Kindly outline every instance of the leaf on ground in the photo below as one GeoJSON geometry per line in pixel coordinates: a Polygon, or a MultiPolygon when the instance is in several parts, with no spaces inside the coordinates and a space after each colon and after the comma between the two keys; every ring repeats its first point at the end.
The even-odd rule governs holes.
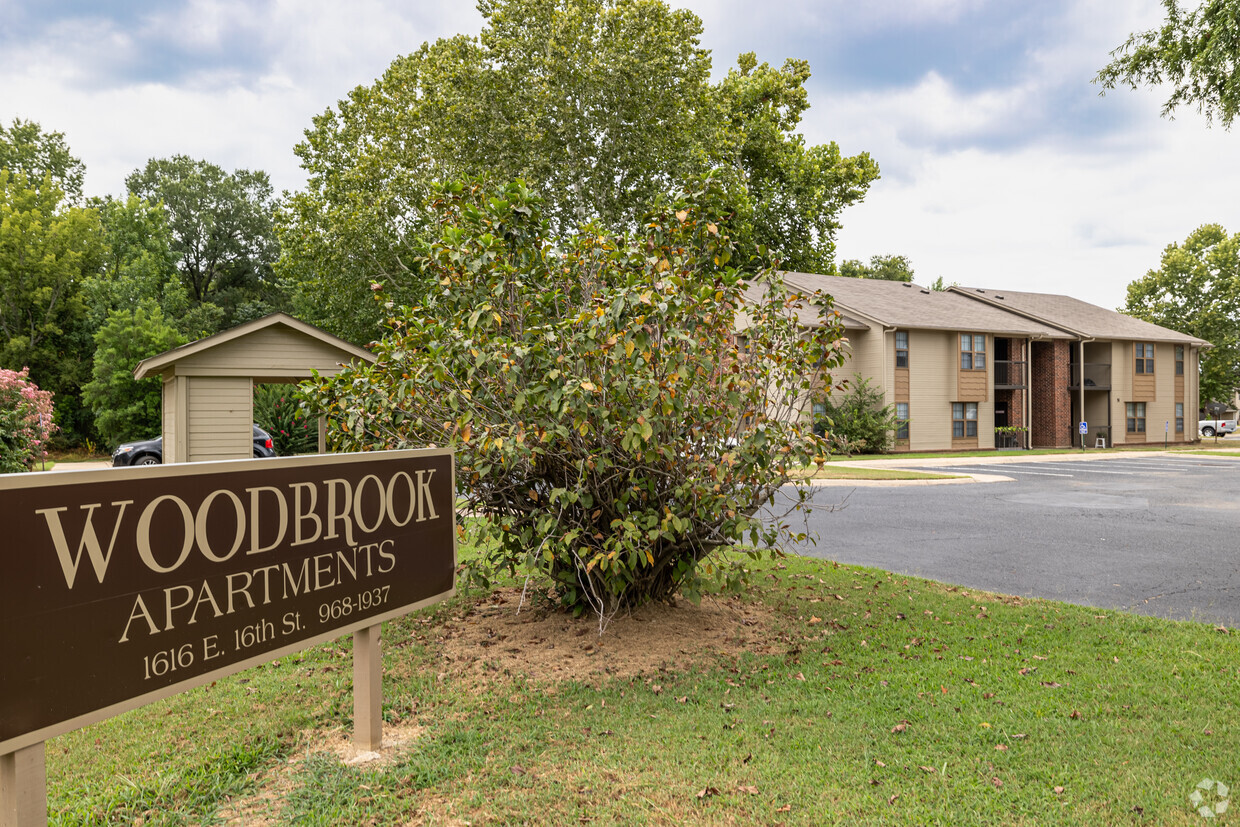
{"type": "Polygon", "coordinates": [[[1056,795],[1060,795],[1064,792],[1065,788],[1062,786],[1054,786],[1053,791],[1056,795]]]}
{"type": "Polygon", "coordinates": [[[719,795],[719,791],[717,788],[708,786],[702,789],[696,796],[698,799],[703,800],[709,797],[719,795]]]}
{"type": "Polygon", "coordinates": [[[991,782],[996,788],[1002,788],[1003,784],[1002,780],[997,777],[992,777],[991,782]]]}
{"type": "Polygon", "coordinates": [[[887,765],[882,761],[877,759],[876,758],[874,762],[876,766],[881,767],[886,767],[887,765]]]}
{"type": "Polygon", "coordinates": [[[931,766],[922,765],[918,768],[929,774],[933,774],[937,773],[937,769],[931,766]]]}
{"type": "Polygon", "coordinates": [[[756,786],[748,785],[742,785],[737,787],[737,791],[741,793],[752,795],[757,795],[759,792],[756,786]]]}
{"type": "Polygon", "coordinates": [[[999,744],[995,746],[995,750],[1000,751],[1007,751],[1008,749],[1009,748],[1005,745],[1003,744],[999,744]]]}
{"type": "Polygon", "coordinates": [[[801,681],[805,681],[806,679],[803,673],[804,672],[798,672],[795,677],[797,680],[801,681]]]}
{"type": "Polygon", "coordinates": [[[790,804],[786,804],[774,810],[777,812],[788,812],[792,809],[790,804]]]}
{"type": "Polygon", "coordinates": [[[888,804],[891,805],[899,798],[899,794],[893,794],[888,800],[888,804]]]}
{"type": "Polygon", "coordinates": [[[1069,715],[1069,719],[1082,719],[1082,714],[1079,710],[1073,709],[1069,715]]]}
{"type": "Polygon", "coordinates": [[[894,726],[891,730],[892,733],[902,733],[906,731],[906,724],[901,723],[894,726]]]}

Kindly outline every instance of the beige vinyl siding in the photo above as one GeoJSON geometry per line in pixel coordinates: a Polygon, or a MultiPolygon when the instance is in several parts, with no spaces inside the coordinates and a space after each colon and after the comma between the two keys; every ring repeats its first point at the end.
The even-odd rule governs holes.
{"type": "Polygon", "coordinates": [[[982,402],[988,398],[988,379],[989,365],[987,370],[959,370],[958,373],[956,401],[982,402]]]}
{"type": "Polygon", "coordinates": [[[854,359],[846,374],[842,373],[840,378],[853,379],[854,375],[859,373],[862,377],[869,380],[872,387],[882,389],[886,397],[890,397],[892,384],[885,369],[887,351],[890,349],[894,360],[894,339],[890,336],[885,336],[881,328],[873,327],[863,331],[851,331],[850,335],[855,341],[854,359]]]}
{"type": "Polygon", "coordinates": [[[175,377],[164,376],[162,383],[162,414],[163,462],[168,463],[176,461],[175,454],[178,434],[175,413],[177,409],[175,395],[178,382],[175,377]]]}
{"type": "MultiPolygon", "coordinates": [[[[959,357],[956,333],[948,331],[909,330],[909,380],[910,450],[950,450],[952,446],[951,402],[955,401],[957,366],[959,357]]],[[[979,407],[979,421],[983,414],[979,407]]],[[[993,423],[993,409],[990,417],[993,423]]]]}
{"type": "Polygon", "coordinates": [[[1127,370],[1132,375],[1132,396],[1128,401],[1139,401],[1152,402],[1157,398],[1156,387],[1156,381],[1166,370],[1167,365],[1163,362],[1164,354],[1164,347],[1156,347],[1154,362],[1154,374],[1137,374],[1135,368],[1135,342],[1128,346],[1128,354],[1129,358],[1127,370]]]}
{"type": "MultiPolygon", "coordinates": [[[[1085,420],[1089,425],[1089,433],[1086,439],[1086,447],[1095,447],[1098,436],[1106,436],[1105,427],[1108,421],[1108,397],[1105,392],[1085,393],[1085,420]]],[[[1123,430],[1122,414],[1124,410],[1121,404],[1118,409],[1121,420],[1119,431],[1123,430]]],[[[1111,428],[1111,438],[1108,442],[1107,448],[1116,436],[1116,427],[1111,428]]],[[[1112,401],[1110,412],[1111,417],[1114,421],[1116,407],[1112,401]]],[[[1080,445],[1078,433],[1074,444],[1080,445]]]]}
{"type": "Polygon", "coordinates": [[[990,372],[992,368],[993,337],[986,334],[980,334],[975,331],[962,331],[962,333],[969,333],[974,336],[984,335],[985,339],[986,369],[982,370],[964,369],[960,367],[962,357],[960,351],[960,334],[956,334],[956,345],[955,364],[957,369],[956,386],[956,393],[952,401],[982,402],[988,399],[988,389],[990,382],[990,372]]]}
{"type": "Polygon", "coordinates": [[[1147,440],[1162,442],[1164,438],[1164,430],[1167,440],[1174,441],[1177,437],[1174,428],[1175,381],[1174,366],[1174,345],[1161,343],[1156,346],[1155,358],[1154,393],[1151,401],[1147,402],[1147,440]]]}
{"type": "Polygon", "coordinates": [[[865,331],[847,331],[844,340],[841,344],[841,351],[844,357],[842,364],[838,367],[833,369],[831,375],[832,383],[838,382],[841,378],[851,376],[857,369],[856,350],[865,344],[856,340],[863,335],[865,331]]]}
{"type": "MultiPolygon", "coordinates": [[[[872,329],[866,330],[851,330],[847,332],[848,342],[845,349],[846,358],[842,365],[831,372],[832,387],[848,380],[850,389],[857,374],[870,381],[871,387],[885,391],[885,396],[890,397],[890,383],[885,381],[882,362],[885,345],[884,337],[881,329],[872,329]]],[[[840,391],[833,391],[838,396],[840,391]]]]}
{"type": "MultiPolygon", "coordinates": [[[[261,353],[261,376],[254,380],[261,383],[268,378],[278,380],[289,377],[305,377],[308,365],[334,365],[340,361],[340,351],[327,343],[313,339],[297,331],[282,327],[270,327],[250,334],[236,341],[227,342],[181,360],[176,365],[177,374],[195,376],[249,376],[255,372],[255,356],[261,353]]],[[[323,375],[334,375],[340,368],[319,369],[323,375]]]]}
{"type": "Polygon", "coordinates": [[[188,408],[188,461],[252,458],[253,387],[249,378],[196,377],[190,379],[187,396],[188,408]]]}
{"type": "Polygon", "coordinates": [[[909,402],[910,382],[909,368],[895,368],[894,372],[895,376],[894,395],[895,401],[902,402],[909,402]]]}
{"type": "MultiPolygon", "coordinates": [[[[994,430],[994,402],[992,398],[978,402],[978,435],[979,449],[995,449],[994,430]]],[[[986,373],[988,383],[992,368],[988,359],[988,365],[986,373]]]]}
{"type": "Polygon", "coordinates": [[[1113,341],[1112,345],[1111,374],[1112,388],[1110,394],[1112,406],[1112,434],[1113,444],[1120,445],[1128,442],[1126,430],[1126,402],[1133,401],[1132,394],[1133,361],[1134,357],[1132,343],[1125,341],[1113,341]]]}

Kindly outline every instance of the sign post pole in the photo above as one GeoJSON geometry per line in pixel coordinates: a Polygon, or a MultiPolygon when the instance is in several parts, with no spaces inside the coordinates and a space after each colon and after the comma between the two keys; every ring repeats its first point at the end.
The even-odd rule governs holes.
{"type": "Polygon", "coordinates": [[[0,827],[47,827],[46,767],[44,742],[39,742],[9,753],[0,754],[0,827]]]}
{"type": "Polygon", "coordinates": [[[382,742],[382,714],[380,624],[354,631],[353,638],[354,733],[354,745],[358,750],[372,752],[380,750],[382,742]]]}

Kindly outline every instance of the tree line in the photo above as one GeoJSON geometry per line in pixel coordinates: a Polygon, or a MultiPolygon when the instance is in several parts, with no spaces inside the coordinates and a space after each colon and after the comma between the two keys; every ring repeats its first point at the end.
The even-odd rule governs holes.
{"type": "MultiPolygon", "coordinates": [[[[383,75],[317,115],[294,150],[309,178],[303,190],[277,197],[265,171],[233,169],[181,155],[153,159],[127,177],[125,193],[90,199],[83,195],[85,168],[60,133],[20,118],[0,127],[0,368],[29,370],[29,380],[54,393],[61,442],[112,444],[158,431],[159,385],[133,383],[131,369],[139,359],[281,309],[361,345],[383,336],[386,310],[371,287],[379,285],[390,304],[415,304],[434,286],[425,259],[425,240],[437,237],[442,220],[430,206],[436,185],[450,179],[496,185],[520,179],[536,197],[552,232],[564,233],[586,225],[634,234],[657,197],[709,173],[718,192],[739,268],[750,273],[777,262],[782,269],[910,281],[914,272],[907,256],[888,255],[836,263],[835,241],[844,208],[861,201],[880,170],[868,153],[846,156],[835,142],[809,146],[798,130],[808,104],[809,63],[792,58],[775,67],[747,52],[716,81],[698,17],[651,0],[486,0],[481,32],[437,40],[394,60],[383,75]]],[[[1169,249],[1162,268],[1133,283],[1126,312],[1207,338],[1217,346],[1203,358],[1203,398],[1226,398],[1234,384],[1238,333],[1236,243],[1214,224],[1169,249]]],[[[1167,32],[1133,37],[1131,61],[1117,60],[1098,77],[1105,85],[1154,78],[1155,45],[1171,53],[1167,32]]],[[[1215,2],[1184,24],[1190,28],[1218,18],[1215,2]]],[[[1223,96],[1220,120],[1230,126],[1229,97],[1223,96]]]]}

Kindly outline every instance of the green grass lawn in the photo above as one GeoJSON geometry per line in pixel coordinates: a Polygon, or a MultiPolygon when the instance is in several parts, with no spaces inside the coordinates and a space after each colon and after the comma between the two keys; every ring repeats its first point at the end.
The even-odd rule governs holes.
{"type": "MultiPolygon", "coordinates": [[[[999,450],[924,452],[904,452],[881,454],[856,454],[851,456],[833,455],[828,458],[830,462],[879,460],[884,459],[928,459],[1006,457],[1016,459],[1032,456],[1059,455],[1111,454],[1137,452],[1164,451],[1163,445],[1149,445],[1140,446],[1125,446],[1102,449],[1084,449],[1078,448],[1014,450],[999,450]]],[[[1173,445],[1167,451],[1183,451],[1184,449],[1173,445]]]]}
{"type": "Polygon", "coordinates": [[[813,469],[812,478],[819,479],[866,480],[914,480],[947,479],[961,478],[962,475],[951,475],[912,471],[899,469],[861,468],[825,465],[819,469],[813,469]]]}
{"type": "MultiPolygon", "coordinates": [[[[466,680],[446,662],[437,630],[474,612],[479,598],[461,597],[385,627],[385,718],[392,724],[414,722],[425,728],[393,764],[346,766],[322,746],[321,732],[349,728],[351,711],[350,643],[346,640],[309,650],[51,741],[47,747],[51,821],[55,824],[224,824],[242,798],[259,802],[270,823],[283,824],[947,824],[1197,824],[1201,819],[1187,803],[1195,784],[1207,777],[1240,786],[1240,637],[1207,625],[1171,622],[1050,602],[999,597],[868,569],[793,558],[754,565],[747,600],[765,616],[765,651],[674,664],[645,675],[550,683],[496,671],[485,680],[466,680]]],[[[583,619],[580,635],[597,635],[597,623],[583,619]]]]}

